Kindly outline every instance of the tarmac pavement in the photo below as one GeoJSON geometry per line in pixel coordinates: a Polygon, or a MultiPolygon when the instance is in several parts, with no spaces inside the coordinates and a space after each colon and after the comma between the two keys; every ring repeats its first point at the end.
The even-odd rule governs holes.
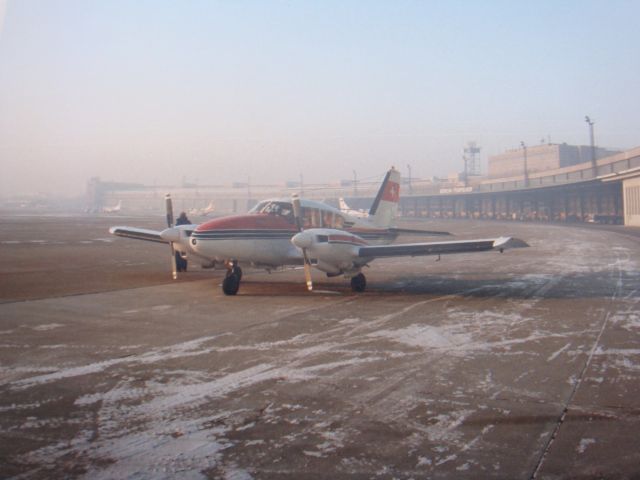
{"type": "Polygon", "coordinates": [[[105,230],[111,223],[151,227],[157,220],[64,217],[25,219],[17,216],[0,225],[0,440],[2,478],[224,478],[228,479],[335,478],[505,478],[640,478],[640,455],[637,449],[640,406],[640,238],[615,231],[536,224],[484,222],[410,222],[403,227],[450,230],[462,239],[515,234],[532,247],[490,253],[377,260],[366,272],[369,286],[364,294],[353,294],[343,278],[328,279],[314,271],[315,294],[306,292],[301,269],[270,274],[246,269],[238,296],[224,296],[219,285],[224,272],[193,268],[176,282],[170,281],[168,247],[109,237],[105,230]]]}

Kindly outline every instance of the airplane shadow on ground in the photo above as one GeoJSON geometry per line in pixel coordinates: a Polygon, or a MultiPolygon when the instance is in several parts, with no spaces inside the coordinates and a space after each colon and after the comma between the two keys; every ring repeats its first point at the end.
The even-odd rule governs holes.
{"type": "Polygon", "coordinates": [[[461,297],[526,299],[537,298],[565,299],[612,298],[640,298],[640,289],[634,286],[640,284],[640,272],[627,273],[616,279],[596,272],[592,273],[576,273],[563,276],[557,275],[543,275],[531,277],[495,276],[488,278],[466,278],[446,276],[405,276],[394,279],[377,280],[373,278],[369,279],[366,291],[362,293],[353,293],[347,280],[342,284],[330,283],[314,280],[314,292],[307,292],[303,279],[299,283],[293,282],[260,282],[243,279],[238,295],[258,297],[263,296],[297,296],[321,295],[362,296],[426,295],[434,296],[457,295],[461,297]]]}

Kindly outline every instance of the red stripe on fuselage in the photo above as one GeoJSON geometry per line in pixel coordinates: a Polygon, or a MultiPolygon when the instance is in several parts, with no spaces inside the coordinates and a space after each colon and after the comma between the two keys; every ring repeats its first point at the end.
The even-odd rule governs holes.
{"type": "Polygon", "coordinates": [[[198,226],[195,231],[199,233],[210,231],[223,230],[290,230],[293,236],[297,231],[293,218],[290,222],[284,217],[275,215],[263,214],[250,214],[248,215],[236,215],[218,218],[210,220],[198,226]]]}

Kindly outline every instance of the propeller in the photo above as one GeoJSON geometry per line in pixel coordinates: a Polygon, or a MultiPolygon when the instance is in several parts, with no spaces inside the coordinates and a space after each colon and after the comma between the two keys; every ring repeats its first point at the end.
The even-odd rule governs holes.
{"type": "Polygon", "coordinates": [[[299,233],[292,238],[294,245],[301,249],[303,254],[305,279],[308,291],[312,291],[313,288],[311,272],[311,263],[307,253],[307,249],[311,244],[311,238],[307,235],[304,234],[301,202],[298,195],[294,195],[292,198],[292,203],[294,216],[299,233]]]}
{"type": "MultiPolygon", "coordinates": [[[[167,221],[167,228],[171,229],[174,225],[174,221],[172,201],[170,194],[166,194],[165,197],[166,217],[167,221]]],[[[176,254],[174,246],[174,242],[170,241],[171,254],[172,274],[173,279],[176,280],[177,278],[177,271],[176,254]]]]}

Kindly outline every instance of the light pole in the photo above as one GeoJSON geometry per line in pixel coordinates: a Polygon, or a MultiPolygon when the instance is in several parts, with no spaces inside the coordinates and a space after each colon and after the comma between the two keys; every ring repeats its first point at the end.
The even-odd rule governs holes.
{"type": "Polygon", "coordinates": [[[412,192],[412,176],[411,165],[409,164],[407,164],[408,174],[408,181],[409,193],[411,196],[412,192]]]}
{"type": "Polygon", "coordinates": [[[522,140],[521,142],[521,146],[523,150],[524,168],[524,186],[526,189],[529,185],[528,167],[527,163],[528,159],[527,158],[527,149],[526,145],[522,140]]]}
{"type": "Polygon", "coordinates": [[[594,128],[594,122],[589,116],[585,116],[585,122],[589,125],[590,137],[590,142],[591,160],[593,175],[594,179],[597,175],[597,169],[595,149],[594,128]]]}
{"type": "Polygon", "coordinates": [[[355,170],[353,170],[353,191],[354,197],[357,197],[357,175],[355,170]]]}
{"type": "Polygon", "coordinates": [[[464,186],[467,187],[468,185],[468,158],[466,154],[463,154],[464,170],[464,186]]]}

